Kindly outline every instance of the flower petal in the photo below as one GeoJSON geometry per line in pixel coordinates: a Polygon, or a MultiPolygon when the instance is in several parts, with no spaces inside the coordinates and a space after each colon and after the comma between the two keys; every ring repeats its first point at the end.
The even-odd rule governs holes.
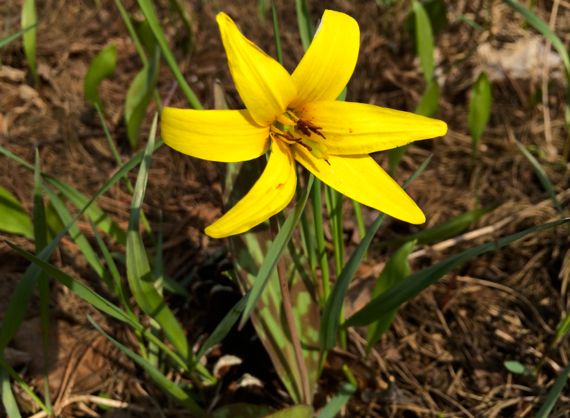
{"type": "Polygon", "coordinates": [[[223,162],[233,162],[249,160],[258,157],[266,152],[269,146],[269,128],[257,126],[246,110],[201,110],[168,108],[163,109],[161,121],[161,133],[166,144],[178,151],[202,159],[223,162]]]}
{"type": "Polygon", "coordinates": [[[318,30],[308,49],[293,73],[292,78],[298,90],[297,96],[289,107],[295,108],[305,103],[323,100],[335,100],[347,84],[354,70],[358,57],[360,42],[360,33],[358,23],[351,17],[343,13],[329,10],[325,10],[318,30]]]}
{"type": "Polygon", "coordinates": [[[285,208],[293,197],[296,187],[296,177],[294,160],[288,146],[275,140],[272,145],[272,150],[265,170],[249,192],[232,208],[213,224],[206,228],[205,233],[214,238],[220,238],[245,232],[268,219],[285,208]]]}
{"type": "Polygon", "coordinates": [[[326,138],[323,142],[326,146],[329,154],[346,155],[364,154],[398,147],[417,140],[426,139],[445,135],[447,131],[447,126],[445,122],[407,112],[390,109],[367,104],[337,101],[324,101],[306,104],[298,110],[298,116],[318,127],[322,128],[321,132],[326,138]]]}
{"type": "Polygon", "coordinates": [[[341,193],[357,201],[387,214],[393,217],[410,223],[418,224],[425,222],[425,217],[422,211],[406,193],[370,156],[337,156],[331,155],[326,161],[315,157],[303,147],[295,146],[295,159],[322,181],[341,193]]]}
{"type": "Polygon", "coordinates": [[[216,18],[220,29],[223,44],[227,55],[230,71],[239,94],[245,105],[257,123],[264,126],[271,124],[276,118],[284,112],[291,101],[295,96],[297,91],[290,75],[285,68],[244,36],[230,17],[224,13],[219,13],[216,18]]]}

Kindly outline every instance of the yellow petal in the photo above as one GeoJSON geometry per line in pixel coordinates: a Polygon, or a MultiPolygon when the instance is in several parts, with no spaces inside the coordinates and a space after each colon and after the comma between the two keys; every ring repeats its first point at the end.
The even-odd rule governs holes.
{"type": "Polygon", "coordinates": [[[393,217],[410,223],[417,224],[425,222],[425,217],[422,211],[406,193],[370,156],[336,156],[332,155],[326,160],[315,158],[311,153],[302,147],[295,146],[295,159],[322,181],[341,193],[363,204],[385,213],[393,217]]]}
{"type": "Polygon", "coordinates": [[[336,11],[326,10],[323,15],[321,23],[313,40],[304,56],[293,73],[292,78],[298,90],[297,96],[290,107],[295,108],[305,103],[323,100],[335,100],[347,84],[354,70],[358,57],[360,42],[360,35],[358,23],[352,17],[336,11]]]}
{"type": "Polygon", "coordinates": [[[216,18],[220,29],[223,44],[227,55],[230,71],[239,94],[245,105],[257,123],[264,126],[271,124],[277,117],[283,113],[297,92],[290,75],[279,63],[260,49],[243,35],[229,16],[224,13],[219,13],[216,18]]]}
{"type": "Polygon", "coordinates": [[[313,102],[305,105],[297,111],[299,117],[321,128],[326,140],[321,141],[326,145],[329,154],[346,155],[365,154],[398,147],[417,140],[432,138],[445,135],[447,131],[447,126],[445,122],[410,113],[367,104],[337,101],[313,102]]]}
{"type": "Polygon", "coordinates": [[[269,144],[269,127],[261,127],[254,122],[246,110],[200,110],[171,108],[167,107],[162,111],[161,126],[162,137],[167,145],[180,152],[199,158],[213,161],[226,162],[233,162],[249,160],[258,157],[267,151],[269,144]]]}
{"type": "Polygon", "coordinates": [[[282,144],[278,141],[274,141],[269,159],[265,170],[249,192],[232,208],[213,224],[206,228],[205,233],[212,237],[220,238],[245,232],[268,219],[285,208],[292,198],[296,188],[296,178],[294,161],[289,146],[282,144]]]}

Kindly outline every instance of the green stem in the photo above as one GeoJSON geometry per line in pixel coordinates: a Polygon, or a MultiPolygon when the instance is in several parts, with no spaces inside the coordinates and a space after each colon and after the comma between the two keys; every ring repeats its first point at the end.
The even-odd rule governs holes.
{"type": "Polygon", "coordinates": [[[322,281],[322,293],[321,306],[325,305],[330,293],[330,275],[325,244],[323,222],[322,205],[321,182],[315,178],[315,180],[312,191],[312,198],[313,212],[318,261],[321,269],[322,281]]]}

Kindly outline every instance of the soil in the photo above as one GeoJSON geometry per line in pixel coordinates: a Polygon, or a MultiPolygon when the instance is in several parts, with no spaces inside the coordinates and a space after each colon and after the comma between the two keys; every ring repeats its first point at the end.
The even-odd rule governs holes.
{"type": "MultiPolygon", "coordinates": [[[[341,368],[346,363],[355,375],[359,388],[340,415],[347,417],[532,417],[561,370],[569,363],[569,339],[549,349],[557,325],[569,308],[570,256],[568,229],[560,228],[537,234],[464,264],[401,308],[391,329],[368,355],[363,354],[365,345],[362,329],[351,330],[347,350],[337,350],[329,355],[318,389],[316,407],[322,407],[345,379],[341,368]],[[503,364],[513,359],[530,368],[542,365],[535,376],[512,374],[503,364]]],[[[565,87],[559,62],[545,69],[544,59],[514,59],[517,69],[503,69],[511,47],[528,51],[537,34],[503,2],[459,0],[447,3],[447,23],[436,36],[436,74],[442,91],[438,116],[449,124],[449,133],[443,138],[417,143],[405,155],[395,178],[402,182],[430,155],[434,156],[428,168],[408,189],[428,217],[427,225],[418,228],[391,219],[384,224],[349,292],[348,310],[356,310],[370,298],[370,291],[392,249],[386,242],[437,224],[480,206],[499,205],[469,227],[475,233],[442,245],[422,248],[412,256],[412,268],[417,271],[465,248],[529,227],[561,218],[528,161],[518,150],[515,139],[535,152],[551,181],[567,217],[570,198],[570,175],[563,156],[570,139],[564,124],[565,87]],[[468,125],[468,106],[471,86],[480,72],[493,70],[493,114],[473,162],[468,125]]],[[[128,144],[124,122],[124,100],[128,86],[142,65],[113,1],[46,0],[38,3],[38,86],[32,83],[19,39],[0,50],[0,144],[30,163],[38,149],[43,170],[90,196],[110,177],[117,167],[94,108],[83,100],[83,78],[93,57],[110,42],[117,46],[119,64],[114,74],[99,86],[105,117],[125,162],[133,153],[128,144]]],[[[225,274],[232,262],[223,241],[209,239],[202,230],[221,213],[223,165],[196,160],[162,146],[154,155],[143,209],[154,229],[162,231],[166,274],[184,283],[189,297],[173,296],[168,299],[193,344],[204,339],[241,295],[225,274]]],[[[189,416],[153,384],[140,369],[118,353],[88,322],[88,314],[120,341],[135,344],[129,332],[54,282],[51,286],[50,392],[61,416],[189,416]],[[120,408],[98,408],[95,396],[123,402],[120,408]]],[[[409,1],[383,7],[383,1],[308,1],[315,23],[326,7],[352,14],[361,27],[361,48],[357,68],[348,87],[348,100],[413,111],[425,88],[409,29],[409,1]]],[[[184,75],[206,108],[214,108],[214,86],[219,80],[231,109],[241,104],[230,77],[215,21],[217,10],[223,10],[235,19],[247,36],[275,57],[270,12],[261,19],[256,1],[181,1],[193,23],[190,35],[165,0],[155,1],[161,22],[184,75]]],[[[242,360],[240,365],[224,367],[218,387],[206,389],[204,403],[212,408],[241,401],[281,408],[291,403],[251,325],[232,333],[206,357],[210,369],[230,354],[242,360]],[[246,375],[256,377],[255,383],[243,383],[246,375]]],[[[3,356],[40,393],[43,389],[43,353],[41,349],[37,303],[32,302],[20,330],[3,356]]],[[[32,241],[3,233],[0,245],[0,319],[28,263],[15,255],[6,240],[33,251],[32,241]]],[[[303,54],[293,2],[276,1],[286,69],[292,70],[303,54]]],[[[1,157],[0,184],[15,194],[31,214],[33,174],[9,158],[1,157]]],[[[79,280],[101,291],[101,287],[71,239],[65,238],[53,262],[79,280]]],[[[554,27],[566,46],[570,43],[570,3],[538,0],[534,11],[548,22],[555,6],[554,27]]],[[[130,193],[119,184],[97,201],[123,228],[128,224],[130,193]]],[[[165,63],[160,70],[158,89],[165,104],[188,107],[165,63]]],[[[0,6],[0,39],[19,29],[21,2],[8,1],[0,6]]],[[[567,386],[550,416],[570,416],[570,391],[567,386]]],[[[351,249],[358,236],[355,222],[348,218],[344,234],[351,249]]],[[[33,415],[32,404],[18,385],[13,386],[23,410],[33,415]]],[[[142,132],[147,132],[156,106],[150,105],[142,132]]],[[[134,1],[124,1],[136,19],[142,18],[134,1]]],[[[80,229],[94,240],[89,222],[80,220],[80,229]]],[[[365,210],[367,222],[375,214],[365,210]]],[[[385,153],[376,157],[385,164],[385,153]]]]}

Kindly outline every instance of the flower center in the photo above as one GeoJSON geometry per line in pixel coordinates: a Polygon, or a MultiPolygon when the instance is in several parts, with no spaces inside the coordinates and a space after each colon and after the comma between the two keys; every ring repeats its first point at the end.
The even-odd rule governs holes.
{"type": "Polygon", "coordinates": [[[278,140],[292,146],[300,146],[304,148],[317,158],[325,160],[330,165],[328,158],[327,148],[323,140],[327,140],[321,131],[323,129],[315,125],[308,121],[301,119],[290,110],[288,110],[279,117],[272,125],[270,129],[270,137],[274,140],[278,140]]]}

